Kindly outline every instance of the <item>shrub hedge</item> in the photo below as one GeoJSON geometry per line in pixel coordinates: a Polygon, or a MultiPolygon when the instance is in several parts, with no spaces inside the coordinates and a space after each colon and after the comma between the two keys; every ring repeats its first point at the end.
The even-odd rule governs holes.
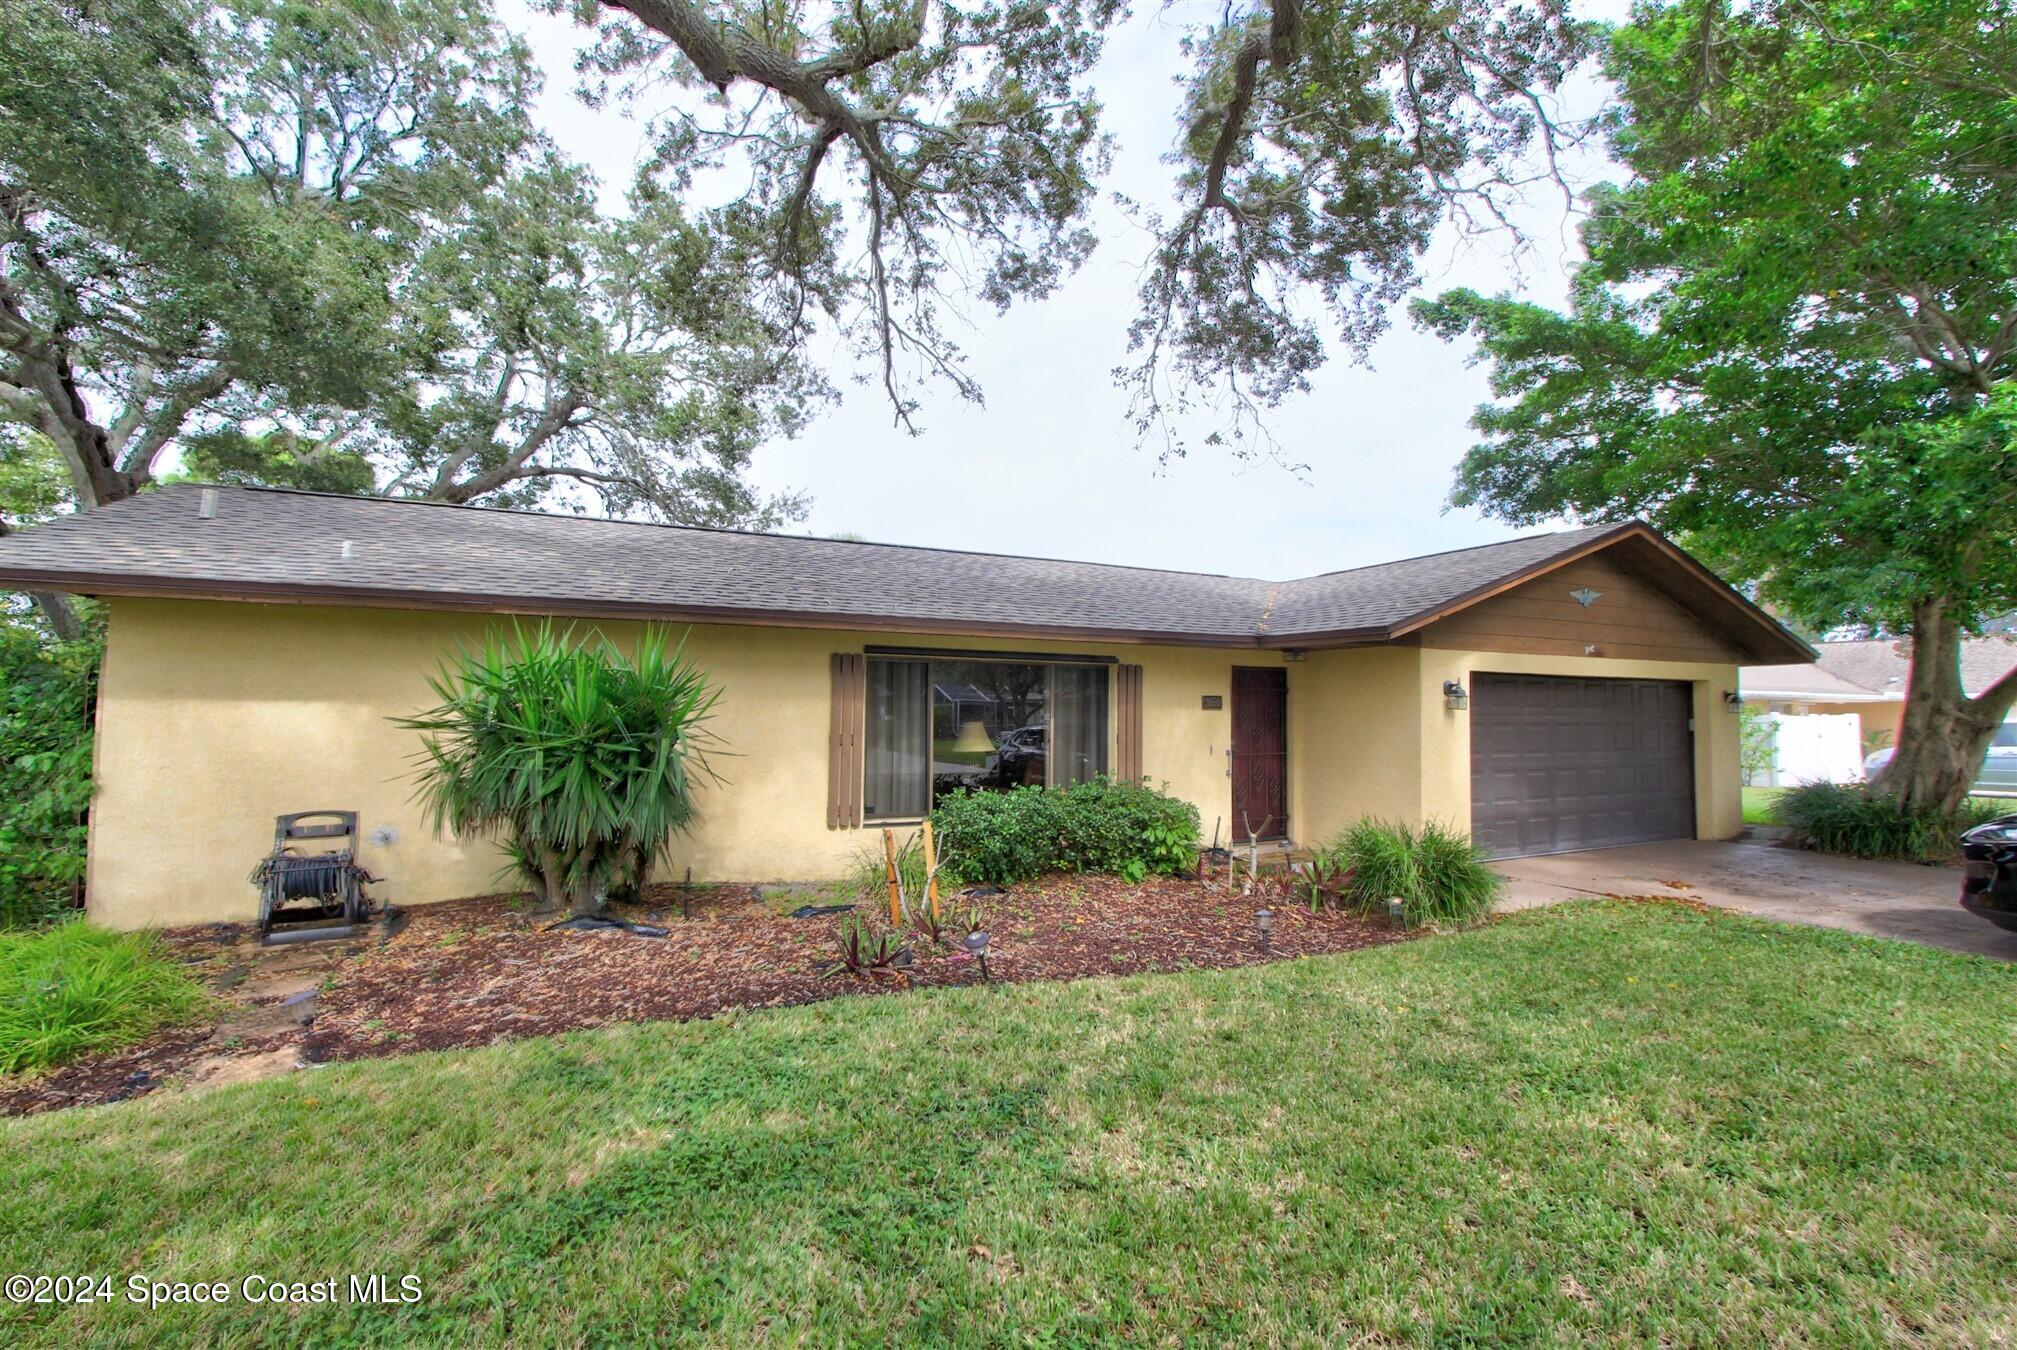
{"type": "Polygon", "coordinates": [[[2002,808],[1970,799],[1953,816],[1930,812],[1903,812],[1896,798],[1863,784],[1820,783],[1789,788],[1772,805],[1775,819],[1790,830],[1793,842],[1800,847],[1861,858],[1905,860],[1929,864],[1945,863],[1959,855],[1959,834],[2002,813],[2002,808]]]}
{"type": "Polygon", "coordinates": [[[1024,786],[1004,792],[958,792],[943,799],[931,814],[941,855],[948,859],[947,868],[968,883],[1007,885],[1059,870],[1112,873],[1137,878],[1152,873],[1179,874],[1195,864],[1200,822],[1195,806],[1141,784],[1102,779],[1061,787],[1024,786]]]}

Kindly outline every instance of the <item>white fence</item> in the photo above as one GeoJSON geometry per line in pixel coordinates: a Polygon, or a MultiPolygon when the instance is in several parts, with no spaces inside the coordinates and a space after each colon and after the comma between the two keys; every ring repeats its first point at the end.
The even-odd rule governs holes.
{"type": "Polygon", "coordinates": [[[1842,783],[1862,781],[1861,719],[1854,714],[1771,714],[1766,717],[1773,726],[1774,753],[1764,786],[1791,786],[1822,781],[1842,783]]]}

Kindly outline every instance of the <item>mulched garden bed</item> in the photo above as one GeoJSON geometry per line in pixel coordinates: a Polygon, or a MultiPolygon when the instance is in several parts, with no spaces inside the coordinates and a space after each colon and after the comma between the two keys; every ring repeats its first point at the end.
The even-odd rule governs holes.
{"type": "MultiPolygon", "coordinates": [[[[487,1044],[617,1023],[710,1017],[731,1009],[776,1007],[925,987],[980,983],[980,966],[955,945],[964,930],[951,919],[978,903],[989,927],[988,976],[1000,983],[1237,966],[1362,948],[1408,937],[1385,921],[1332,912],[1313,915],[1272,879],[1245,897],[1221,883],[1152,879],[1136,885],[1105,876],[1058,876],[972,899],[949,889],[944,902],[949,932],[942,946],[910,933],[908,968],[859,976],[838,970],[837,931],[847,916],[788,917],[803,897],[763,899],[755,886],[655,887],[643,905],[619,907],[617,917],[663,926],[666,938],[550,929],[509,896],[479,897],[406,909],[389,936],[362,944],[260,949],[246,932],[214,925],[162,934],[191,964],[213,972],[213,984],[239,1017],[279,999],[242,996],[277,965],[315,953],[319,988],[309,1026],[230,1041],[226,1057],[268,1054],[293,1046],[310,1063],[487,1044]],[[1260,948],[1254,913],[1265,906],[1275,914],[1268,952],[1260,948]]],[[[199,1064],[216,1065],[222,1033],[213,1022],[162,1031],[144,1042],[35,1076],[0,1079],[0,1116],[127,1100],[166,1085],[199,1064]]]]}
{"type": "Polygon", "coordinates": [[[208,1026],[171,1028],[125,1048],[90,1057],[35,1075],[0,1075],[0,1115],[23,1115],[82,1105],[93,1105],[126,1100],[149,1092],[200,1058],[212,1029],[208,1026]]]}
{"type": "MultiPolygon", "coordinates": [[[[544,931],[513,917],[497,897],[414,908],[404,932],[346,967],[323,997],[310,1040],[317,1054],[341,1059],[455,1047],[629,1021],[686,1020],[737,1008],[774,1007],[916,987],[979,983],[977,962],[914,936],[910,969],[862,976],[827,972],[837,959],[837,916],[790,919],[758,903],[753,889],[716,887],[682,919],[677,888],[666,887],[649,896],[653,903],[623,917],[659,922],[670,930],[663,940],[607,933],[544,931]]],[[[1110,877],[1068,876],[1017,887],[982,900],[991,932],[988,972],[998,982],[1053,980],[1246,964],[1362,948],[1405,936],[1386,922],[1331,912],[1316,915],[1279,893],[1240,897],[1215,885],[1158,879],[1134,885],[1110,877]],[[1260,951],[1253,913],[1265,904],[1277,914],[1267,956],[1260,951]]]]}

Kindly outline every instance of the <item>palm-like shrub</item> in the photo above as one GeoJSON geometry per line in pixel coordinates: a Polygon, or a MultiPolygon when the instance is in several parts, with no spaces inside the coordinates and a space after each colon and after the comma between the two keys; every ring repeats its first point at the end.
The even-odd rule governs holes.
{"type": "Polygon", "coordinates": [[[543,623],[535,629],[493,634],[479,650],[465,649],[429,681],[441,703],[398,724],[421,733],[417,793],[440,826],[467,834],[500,834],[508,854],[532,887],[542,910],[566,905],[576,916],[596,911],[609,884],[621,878],[641,887],[653,858],[695,818],[692,790],[696,774],[709,776],[704,726],[719,691],[657,629],[644,630],[629,655],[605,638],[581,643],[543,623]]]}

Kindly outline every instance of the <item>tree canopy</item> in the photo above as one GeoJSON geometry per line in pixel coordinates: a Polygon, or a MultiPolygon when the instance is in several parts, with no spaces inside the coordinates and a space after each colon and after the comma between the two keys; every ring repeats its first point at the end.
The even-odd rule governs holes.
{"type": "Polygon", "coordinates": [[[2017,695],[2016,682],[1964,700],[1957,672],[1959,634],[2017,603],[2017,476],[2011,473],[2017,399],[2002,386],[2017,370],[2017,36],[1998,6],[1976,0],[1789,0],[1732,8],[1714,0],[1642,5],[1607,41],[1605,66],[1621,92],[1609,133],[1629,180],[1594,193],[1568,312],[1460,291],[1417,306],[1417,316],[1443,335],[1474,337],[1498,398],[1474,419],[1485,438],[1462,462],[1455,499],[1520,523],[1566,514],[1599,520],[1646,514],[1813,629],[1856,622],[1916,636],[1914,693],[1892,774],[1913,798],[1952,803],[1965,791],[1986,736],[2017,695]],[[1958,733],[1919,768],[1937,724],[1958,733]]]}
{"type": "MultiPolygon", "coordinates": [[[[733,210],[768,251],[778,313],[830,322],[872,362],[899,424],[913,428],[923,382],[936,376],[968,399],[982,396],[952,334],[972,302],[1000,309],[1057,291],[1095,247],[1091,215],[1110,157],[1094,70],[1111,26],[1127,12],[1117,0],[831,3],[549,0],[599,28],[582,60],[598,95],[629,98],[654,119],[659,179],[675,190],[704,174],[740,185],[733,210]]],[[[1129,336],[1135,359],[1117,371],[1141,431],[1178,454],[1182,414],[1206,411],[1217,438],[1246,443],[1264,411],[1302,388],[1334,344],[1362,352],[1415,279],[1415,261],[1447,208],[1501,221],[1535,148],[1550,158],[1567,133],[1550,118],[1546,96],[1588,52],[1588,33],[1557,0],[1525,5],[1478,0],[1246,0],[1189,29],[1181,91],[1171,111],[1174,212],[1145,217],[1156,238],[1129,336]]]]}
{"type": "Polygon", "coordinates": [[[710,524],[771,523],[803,510],[794,498],[762,501],[743,478],[753,446],[795,428],[823,391],[748,297],[734,236],[656,196],[620,220],[599,213],[592,181],[541,142],[526,111],[536,81],[526,48],[498,24],[486,0],[346,0],[312,7],[273,0],[116,0],[98,5],[26,0],[0,29],[0,415],[45,436],[68,468],[75,502],[84,509],[140,491],[181,457],[186,472],[333,490],[530,502],[560,481],[585,485],[615,509],[710,524]]]}

